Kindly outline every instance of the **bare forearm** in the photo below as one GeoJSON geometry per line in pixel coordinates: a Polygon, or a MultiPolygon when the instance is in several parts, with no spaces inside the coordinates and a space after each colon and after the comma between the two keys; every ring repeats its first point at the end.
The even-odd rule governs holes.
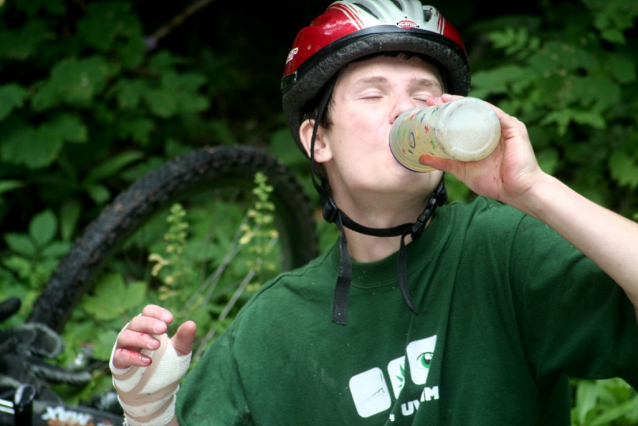
{"type": "Polygon", "coordinates": [[[514,207],[546,223],[587,256],[623,288],[634,306],[638,306],[638,224],[592,202],[549,175],[545,174],[528,193],[510,202],[514,207]]]}

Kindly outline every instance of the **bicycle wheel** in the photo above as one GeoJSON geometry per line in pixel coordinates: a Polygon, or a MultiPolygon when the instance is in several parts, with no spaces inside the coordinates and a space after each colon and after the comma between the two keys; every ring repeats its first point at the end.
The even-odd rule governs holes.
{"type": "MultiPolygon", "coordinates": [[[[255,173],[262,172],[272,189],[268,199],[274,204],[275,252],[276,273],[301,266],[317,256],[317,238],[312,208],[301,186],[289,169],[268,154],[254,148],[221,146],[197,150],[172,160],[144,176],[115,198],[86,229],[82,236],[75,241],[70,252],[60,263],[37,300],[28,321],[45,323],[57,331],[61,331],[81,298],[91,294],[94,284],[109,274],[114,274],[128,282],[144,282],[149,289],[158,290],[163,286],[151,273],[152,264],[148,260],[149,253],[160,243],[167,227],[165,218],[171,206],[178,202],[192,215],[199,230],[198,235],[205,234],[205,238],[198,242],[202,248],[190,251],[191,256],[196,257],[200,284],[215,281],[216,289],[197,287],[197,295],[189,295],[188,306],[195,306],[193,301],[208,302],[222,298],[224,302],[237,300],[238,291],[246,288],[250,273],[239,272],[244,278],[230,278],[226,285],[219,285],[220,267],[225,271],[241,268],[234,262],[241,251],[242,229],[246,228],[246,221],[255,205],[255,197],[253,193],[255,173]],[[207,258],[203,253],[217,251],[217,255],[207,258]]],[[[189,313],[191,315],[219,315],[219,305],[215,311],[189,313]]],[[[257,255],[244,250],[243,259],[254,259],[257,255]]],[[[228,315],[229,308],[220,314],[228,315]]]]}

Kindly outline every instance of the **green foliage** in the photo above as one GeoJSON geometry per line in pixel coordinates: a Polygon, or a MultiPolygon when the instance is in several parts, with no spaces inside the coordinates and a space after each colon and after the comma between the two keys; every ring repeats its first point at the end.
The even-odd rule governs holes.
{"type": "Polygon", "coordinates": [[[638,394],[626,383],[619,379],[610,379],[597,381],[585,380],[574,380],[573,384],[576,394],[575,402],[572,411],[572,426],[632,426],[638,422],[638,394]]]}
{"type": "MultiPolygon", "coordinates": [[[[63,334],[67,347],[58,361],[61,365],[77,365],[78,359],[88,352],[95,359],[108,360],[118,332],[149,303],[159,304],[170,310],[175,317],[168,334],[173,334],[177,326],[188,320],[194,320],[198,325],[198,334],[193,356],[196,361],[208,344],[230,324],[239,310],[260,287],[262,283],[280,272],[281,249],[277,244],[279,236],[273,225],[274,205],[269,198],[273,188],[267,182],[265,175],[257,173],[254,186],[243,192],[219,193],[207,191],[199,195],[192,195],[181,203],[175,204],[136,232],[110,260],[72,314],[63,334]]],[[[108,387],[109,379],[104,371],[96,371],[94,382],[82,389],[67,387],[55,388],[68,401],[74,403],[108,387]]]]}
{"type": "Polygon", "coordinates": [[[5,233],[4,239],[12,254],[3,258],[2,265],[20,280],[28,284],[29,288],[36,290],[40,289],[50,274],[55,268],[60,258],[68,252],[71,245],[67,242],[56,240],[55,237],[58,231],[58,220],[51,210],[46,210],[34,216],[29,225],[28,234],[14,233],[5,233]]]}
{"type": "Polygon", "coordinates": [[[567,3],[556,6],[546,2],[546,15],[542,23],[529,19],[530,24],[516,27],[482,24],[493,46],[502,53],[491,61],[499,65],[474,72],[471,95],[491,101],[518,118],[527,125],[541,167],[596,202],[616,210],[630,218],[638,209],[638,199],[635,194],[638,187],[638,130],[635,118],[638,113],[638,86],[635,44],[630,47],[624,34],[631,27],[638,13],[638,2],[583,0],[582,6],[567,3]]]}
{"type": "Polygon", "coordinates": [[[147,288],[146,283],[137,281],[126,284],[122,276],[116,273],[106,273],[101,276],[99,280],[94,284],[92,296],[84,299],[81,305],[82,309],[91,317],[97,321],[107,321],[122,318],[128,311],[139,307],[144,302],[147,288]]]}
{"type": "Polygon", "coordinates": [[[19,313],[10,318],[6,323],[2,323],[3,327],[10,327],[24,322],[30,311],[32,304],[40,293],[47,279],[55,269],[59,261],[70,249],[70,242],[58,239],[60,222],[52,210],[48,209],[37,214],[30,220],[27,233],[11,232],[4,234],[3,238],[7,248],[0,257],[0,300],[4,300],[10,297],[19,297],[22,301],[22,307],[19,313]]]}
{"type": "MultiPolygon", "coordinates": [[[[52,209],[65,209],[72,203],[76,211],[76,223],[87,223],[99,208],[127,183],[121,176],[121,172],[156,156],[166,160],[165,143],[174,134],[184,145],[195,127],[185,124],[204,123],[202,116],[211,106],[204,92],[208,79],[194,66],[195,62],[165,50],[148,51],[140,18],[133,10],[131,1],[106,1],[83,4],[56,0],[38,0],[26,2],[9,2],[0,8],[0,64],[4,84],[0,85],[0,182],[7,182],[4,190],[12,189],[0,205],[0,220],[6,215],[15,222],[16,211],[30,207],[35,193],[52,209]],[[20,182],[9,189],[8,182],[20,182]]],[[[65,227],[65,236],[74,235],[76,230],[65,227]]],[[[212,127],[199,124],[199,129],[208,132],[212,127]]]]}

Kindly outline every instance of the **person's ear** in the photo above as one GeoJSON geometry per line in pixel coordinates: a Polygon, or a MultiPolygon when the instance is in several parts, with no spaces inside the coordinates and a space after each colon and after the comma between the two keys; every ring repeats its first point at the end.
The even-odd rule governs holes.
{"type": "MultiPolygon", "coordinates": [[[[323,127],[319,126],[316,137],[314,147],[314,160],[319,163],[323,163],[328,161],[332,158],[329,144],[327,143],[326,136],[326,132],[323,127]]],[[[307,119],[302,122],[299,131],[300,139],[309,158],[310,156],[310,151],[313,129],[315,120],[307,119]]]]}

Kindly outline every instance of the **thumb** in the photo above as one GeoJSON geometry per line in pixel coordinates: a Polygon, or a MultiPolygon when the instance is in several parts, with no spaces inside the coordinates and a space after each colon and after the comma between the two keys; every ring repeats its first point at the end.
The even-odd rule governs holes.
{"type": "Polygon", "coordinates": [[[422,165],[428,166],[441,171],[448,172],[454,167],[454,161],[446,159],[425,154],[422,154],[419,159],[419,163],[422,165]]]}
{"type": "Polygon", "coordinates": [[[173,337],[171,338],[171,342],[176,351],[179,356],[187,355],[192,351],[193,343],[195,338],[196,332],[196,323],[192,321],[188,321],[180,325],[173,337]]]}

